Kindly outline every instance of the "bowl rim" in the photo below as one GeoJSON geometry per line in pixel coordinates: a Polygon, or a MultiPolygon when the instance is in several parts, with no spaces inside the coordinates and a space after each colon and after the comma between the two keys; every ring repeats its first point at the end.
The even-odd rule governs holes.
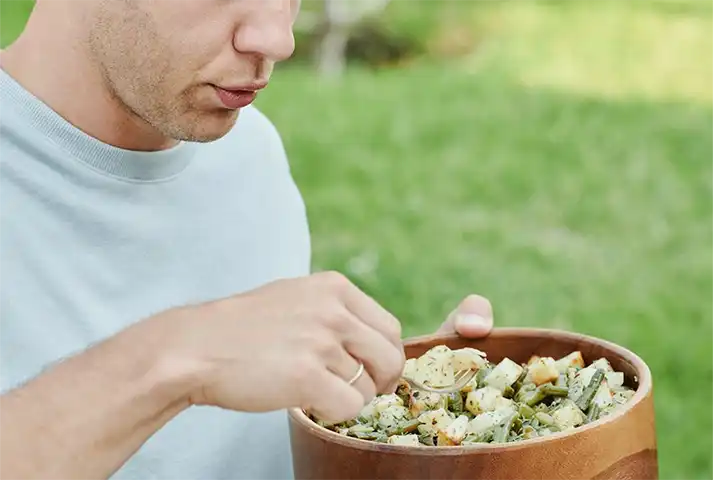
{"type": "MultiPolygon", "coordinates": [[[[544,437],[540,437],[503,444],[485,444],[438,447],[402,445],[381,443],[345,436],[321,426],[312,421],[301,408],[290,408],[287,413],[291,419],[312,434],[327,442],[338,444],[359,450],[408,455],[412,454],[441,456],[470,454],[479,452],[494,453],[505,451],[512,451],[558,441],[570,437],[577,436],[613,423],[626,415],[646,398],[652,390],[652,376],[648,365],[638,355],[626,348],[607,340],[593,336],[561,329],[526,327],[495,327],[487,337],[540,337],[544,334],[570,340],[599,345],[612,351],[631,364],[636,373],[638,384],[636,392],[623,408],[608,416],[564,432],[556,432],[544,437]]],[[[436,333],[405,338],[402,343],[406,346],[437,341],[445,343],[452,340],[464,339],[457,334],[440,334],[436,333]]]]}

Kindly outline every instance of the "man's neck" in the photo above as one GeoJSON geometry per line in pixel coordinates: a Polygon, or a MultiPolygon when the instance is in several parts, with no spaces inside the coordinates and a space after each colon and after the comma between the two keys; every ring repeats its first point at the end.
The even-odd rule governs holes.
{"type": "Polygon", "coordinates": [[[69,28],[70,18],[61,24],[56,17],[60,13],[49,4],[38,4],[37,9],[45,7],[47,11],[35,11],[27,24],[25,30],[15,43],[2,52],[0,67],[31,93],[45,103],[75,127],[107,144],[129,150],[152,151],[170,148],[176,144],[175,140],[167,138],[131,112],[112,94],[100,72],[91,63],[87,50],[73,35],[74,29],[69,28]],[[52,29],[45,27],[45,19],[53,14],[52,29]]]}

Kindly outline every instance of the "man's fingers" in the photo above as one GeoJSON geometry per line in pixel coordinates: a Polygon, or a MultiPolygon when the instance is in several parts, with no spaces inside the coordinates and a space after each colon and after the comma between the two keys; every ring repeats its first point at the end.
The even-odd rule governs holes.
{"type": "Polygon", "coordinates": [[[352,285],[351,288],[346,288],[344,301],[348,310],[366,324],[383,335],[397,348],[402,349],[402,342],[401,335],[402,331],[401,324],[394,316],[380,305],[372,298],[363,292],[356,286],[352,285]]]}
{"type": "MultiPolygon", "coordinates": [[[[380,305],[372,298],[364,293],[355,286],[346,290],[345,304],[349,311],[365,325],[392,345],[391,349],[387,344],[379,350],[382,357],[381,364],[366,364],[375,377],[374,378],[379,393],[393,393],[394,387],[402,373],[406,358],[401,337],[401,324],[394,316],[380,305]],[[394,352],[399,356],[390,360],[394,352]]],[[[354,349],[367,351],[367,344],[360,345],[353,344],[354,349]]],[[[375,338],[372,346],[384,343],[375,338]]]]}
{"type": "MultiPolygon", "coordinates": [[[[329,368],[334,374],[348,382],[359,372],[360,362],[349,354],[346,350],[342,350],[342,354],[338,358],[333,361],[334,365],[330,365],[329,368]]],[[[364,404],[369,402],[377,395],[377,388],[368,368],[365,367],[363,372],[353,384],[353,388],[357,389],[362,395],[364,399],[364,404]]]]}
{"type": "Polygon", "coordinates": [[[389,388],[400,378],[405,362],[405,357],[402,344],[395,346],[380,332],[374,329],[360,318],[348,312],[346,314],[350,319],[348,327],[341,332],[343,345],[350,355],[362,362],[373,381],[378,393],[388,393],[389,388]]]}
{"type": "Polygon", "coordinates": [[[470,338],[478,338],[488,335],[492,329],[493,325],[493,312],[491,303],[484,297],[477,295],[469,295],[459,304],[457,308],[450,313],[447,319],[439,329],[437,333],[451,333],[455,332],[462,336],[470,338]]]}
{"type": "Polygon", "coordinates": [[[320,419],[329,422],[342,422],[356,417],[365,405],[364,398],[360,391],[348,384],[349,378],[344,379],[329,370],[325,369],[317,372],[318,377],[314,379],[314,388],[308,393],[307,404],[302,407],[320,419]]]}

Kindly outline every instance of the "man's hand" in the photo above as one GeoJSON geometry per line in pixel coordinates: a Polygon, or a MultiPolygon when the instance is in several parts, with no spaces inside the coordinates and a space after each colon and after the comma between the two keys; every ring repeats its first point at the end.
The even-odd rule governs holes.
{"type": "Polygon", "coordinates": [[[393,393],[405,363],[399,321],[339,273],[319,273],[308,277],[276,281],[242,294],[204,304],[172,309],[136,323],[104,341],[51,367],[30,381],[0,397],[3,414],[1,453],[3,460],[0,478],[109,478],[154,433],[194,403],[254,413],[300,406],[325,420],[339,421],[354,417],[377,393],[393,393]],[[361,361],[365,372],[351,385],[349,381],[358,370],[361,361]]]}
{"type": "Polygon", "coordinates": [[[392,315],[339,273],[317,273],[305,278],[276,281],[247,293],[170,313],[167,320],[174,332],[167,341],[172,357],[201,367],[196,383],[190,394],[190,403],[251,412],[301,407],[325,420],[340,421],[354,417],[376,394],[392,392],[403,370],[405,359],[401,338],[401,325],[392,315]],[[365,366],[364,372],[352,386],[348,382],[358,371],[360,361],[365,366]]]}
{"type": "Polygon", "coordinates": [[[447,333],[457,333],[462,336],[468,338],[479,338],[487,336],[491,331],[493,327],[493,313],[491,304],[486,298],[476,295],[469,295],[451,312],[446,320],[437,331],[438,334],[447,333]]]}

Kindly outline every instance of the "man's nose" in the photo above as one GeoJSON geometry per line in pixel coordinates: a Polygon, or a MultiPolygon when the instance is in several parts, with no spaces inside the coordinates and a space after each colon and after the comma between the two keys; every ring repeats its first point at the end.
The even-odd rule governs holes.
{"type": "MultiPolygon", "coordinates": [[[[292,15],[289,8],[260,8],[252,12],[238,27],[233,41],[235,50],[241,53],[256,54],[275,62],[288,59],[294,52],[295,44],[292,26],[292,15]]],[[[269,5],[272,2],[264,2],[269,5]]]]}

